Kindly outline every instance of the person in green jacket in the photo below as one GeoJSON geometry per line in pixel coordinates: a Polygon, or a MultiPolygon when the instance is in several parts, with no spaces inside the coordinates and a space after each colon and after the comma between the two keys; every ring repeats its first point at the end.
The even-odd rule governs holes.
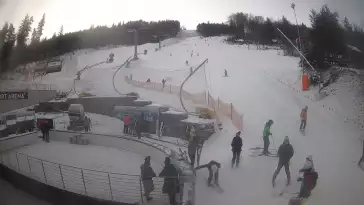
{"type": "Polygon", "coordinates": [[[263,136],[264,146],[263,153],[261,154],[266,155],[270,154],[269,153],[268,149],[270,144],[269,137],[269,136],[273,134],[270,131],[270,129],[273,123],[273,120],[268,120],[270,121],[266,122],[263,132],[263,136]]]}

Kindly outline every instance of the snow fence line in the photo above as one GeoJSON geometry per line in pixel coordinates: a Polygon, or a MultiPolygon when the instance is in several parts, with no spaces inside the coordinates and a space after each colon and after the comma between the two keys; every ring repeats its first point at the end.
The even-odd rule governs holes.
{"type": "MultiPolygon", "coordinates": [[[[144,202],[143,192],[145,192],[140,175],[135,175],[109,172],[89,169],[68,165],[58,163],[38,158],[16,151],[17,148],[38,143],[39,141],[38,132],[33,132],[25,134],[0,139],[0,164],[32,179],[59,189],[99,199],[130,204],[139,204],[144,202]]],[[[189,177],[177,176],[180,182],[179,187],[180,191],[176,198],[183,204],[189,203],[191,199],[191,183],[188,183],[189,177]],[[185,192],[188,196],[184,196],[185,192]]],[[[150,194],[158,204],[163,204],[168,201],[167,195],[163,193],[162,189],[165,178],[155,177],[153,179],[155,190],[150,194]]],[[[153,145],[143,142],[138,142],[155,148],[164,153],[164,150],[157,148],[153,145]]],[[[127,139],[132,141],[137,140],[127,139]]],[[[123,140],[128,138],[124,137],[123,140]]]]}
{"type": "MultiPolygon", "coordinates": [[[[182,92],[182,96],[184,99],[191,100],[193,103],[206,105],[214,110],[217,114],[221,116],[228,117],[232,122],[235,128],[241,131],[243,130],[243,115],[238,112],[232,103],[227,103],[222,101],[218,98],[216,99],[211,96],[209,92],[195,93],[197,94],[187,92],[183,90],[182,92]]],[[[149,83],[133,80],[126,76],[125,76],[125,81],[133,86],[150,90],[166,93],[179,95],[180,90],[180,86],[168,85],[163,86],[161,83],[151,82],[147,82],[149,83]]],[[[216,117],[219,122],[218,116],[216,116],[216,117]]]]}

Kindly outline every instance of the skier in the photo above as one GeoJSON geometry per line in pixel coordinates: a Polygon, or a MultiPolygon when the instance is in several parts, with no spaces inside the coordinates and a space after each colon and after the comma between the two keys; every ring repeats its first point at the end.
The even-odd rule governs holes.
{"type": "Polygon", "coordinates": [[[358,163],[358,166],[361,166],[361,164],[364,160],[364,138],[363,141],[363,152],[361,157],[358,163]]]}
{"type": "Polygon", "coordinates": [[[208,186],[212,186],[212,180],[214,177],[214,184],[218,186],[219,186],[218,179],[219,172],[219,168],[221,168],[221,164],[213,160],[207,164],[196,167],[195,170],[201,169],[203,168],[207,168],[209,172],[208,182],[208,186]]]}
{"type": "Polygon", "coordinates": [[[160,172],[159,177],[165,177],[164,180],[163,189],[162,187],[162,192],[168,194],[170,203],[170,205],[176,205],[176,197],[175,197],[178,190],[178,178],[177,180],[178,174],[177,169],[175,168],[173,164],[171,164],[170,159],[169,157],[166,157],[164,163],[165,165],[162,171],[160,172]]]}
{"type": "Polygon", "coordinates": [[[273,175],[272,182],[272,186],[275,187],[275,180],[276,178],[283,166],[285,167],[285,171],[287,176],[287,186],[290,185],[291,179],[289,167],[290,163],[290,159],[291,159],[294,153],[294,151],[292,145],[290,144],[288,136],[286,136],[284,140],[282,145],[279,147],[277,155],[278,155],[279,159],[278,165],[276,170],[273,175]]]}
{"type": "Polygon", "coordinates": [[[236,163],[236,167],[240,166],[239,165],[240,159],[240,154],[242,149],[243,141],[242,143],[242,138],[240,137],[241,133],[241,131],[238,131],[233,139],[231,143],[233,155],[231,167],[233,168],[236,163]]]}
{"type": "Polygon", "coordinates": [[[270,143],[269,140],[269,136],[273,134],[270,131],[271,127],[273,124],[273,120],[268,120],[270,121],[266,122],[265,127],[264,125],[263,136],[264,146],[263,153],[261,154],[266,155],[270,154],[270,152],[268,151],[270,143]]]}
{"type": "Polygon", "coordinates": [[[156,177],[156,175],[152,167],[150,162],[151,158],[152,157],[148,156],[145,158],[145,162],[141,165],[141,176],[145,193],[144,194],[147,200],[148,201],[152,200],[152,197],[150,195],[150,194],[154,189],[153,177],[156,177]]]}
{"type": "Polygon", "coordinates": [[[298,171],[301,173],[303,173],[303,178],[301,177],[297,180],[302,182],[298,198],[307,198],[311,195],[311,191],[315,188],[317,182],[318,176],[317,172],[315,171],[314,166],[313,160],[311,155],[309,155],[306,159],[306,161],[303,168],[298,171]]]}
{"type": "Polygon", "coordinates": [[[302,109],[300,116],[301,120],[300,129],[302,131],[304,131],[306,126],[307,120],[307,114],[308,106],[304,106],[306,107],[302,109]]]}
{"type": "Polygon", "coordinates": [[[166,80],[164,79],[162,79],[162,90],[165,86],[166,80]]]}
{"type": "Polygon", "coordinates": [[[224,69],[224,77],[228,77],[227,71],[228,70],[224,69]]]}

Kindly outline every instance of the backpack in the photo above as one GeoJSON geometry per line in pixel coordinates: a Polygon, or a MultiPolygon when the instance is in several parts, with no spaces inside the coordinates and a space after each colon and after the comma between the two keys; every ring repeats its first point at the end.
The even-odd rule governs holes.
{"type": "Polygon", "coordinates": [[[313,171],[310,173],[312,181],[312,186],[311,190],[313,190],[316,186],[318,178],[318,173],[315,171],[313,171]]]}

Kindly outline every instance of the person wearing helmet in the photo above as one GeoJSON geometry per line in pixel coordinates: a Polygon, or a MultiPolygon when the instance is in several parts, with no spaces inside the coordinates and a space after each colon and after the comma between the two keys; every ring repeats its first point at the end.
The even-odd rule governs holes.
{"type": "Polygon", "coordinates": [[[279,159],[278,165],[276,170],[273,175],[272,182],[273,187],[275,187],[275,180],[276,178],[283,166],[285,167],[285,171],[287,176],[287,185],[289,185],[291,180],[289,165],[290,164],[290,160],[292,157],[294,153],[294,151],[292,145],[290,144],[288,136],[286,136],[284,140],[282,145],[279,147],[277,155],[278,155],[279,159]]]}
{"type": "Polygon", "coordinates": [[[302,131],[304,131],[306,126],[307,120],[307,112],[308,108],[306,105],[305,108],[302,109],[300,116],[301,120],[300,129],[302,131]]]}
{"type": "Polygon", "coordinates": [[[300,190],[298,197],[301,198],[307,198],[311,195],[311,191],[315,188],[317,181],[318,177],[318,173],[315,171],[314,166],[313,160],[311,155],[309,155],[306,159],[305,163],[302,169],[299,170],[300,173],[303,173],[303,177],[301,177],[297,180],[302,182],[300,190]]]}
{"type": "Polygon", "coordinates": [[[268,123],[267,121],[264,127],[263,134],[264,147],[263,152],[262,154],[264,155],[268,155],[269,153],[268,149],[269,149],[270,142],[269,141],[269,136],[273,134],[270,131],[272,124],[273,124],[273,120],[269,120],[268,123]]]}

